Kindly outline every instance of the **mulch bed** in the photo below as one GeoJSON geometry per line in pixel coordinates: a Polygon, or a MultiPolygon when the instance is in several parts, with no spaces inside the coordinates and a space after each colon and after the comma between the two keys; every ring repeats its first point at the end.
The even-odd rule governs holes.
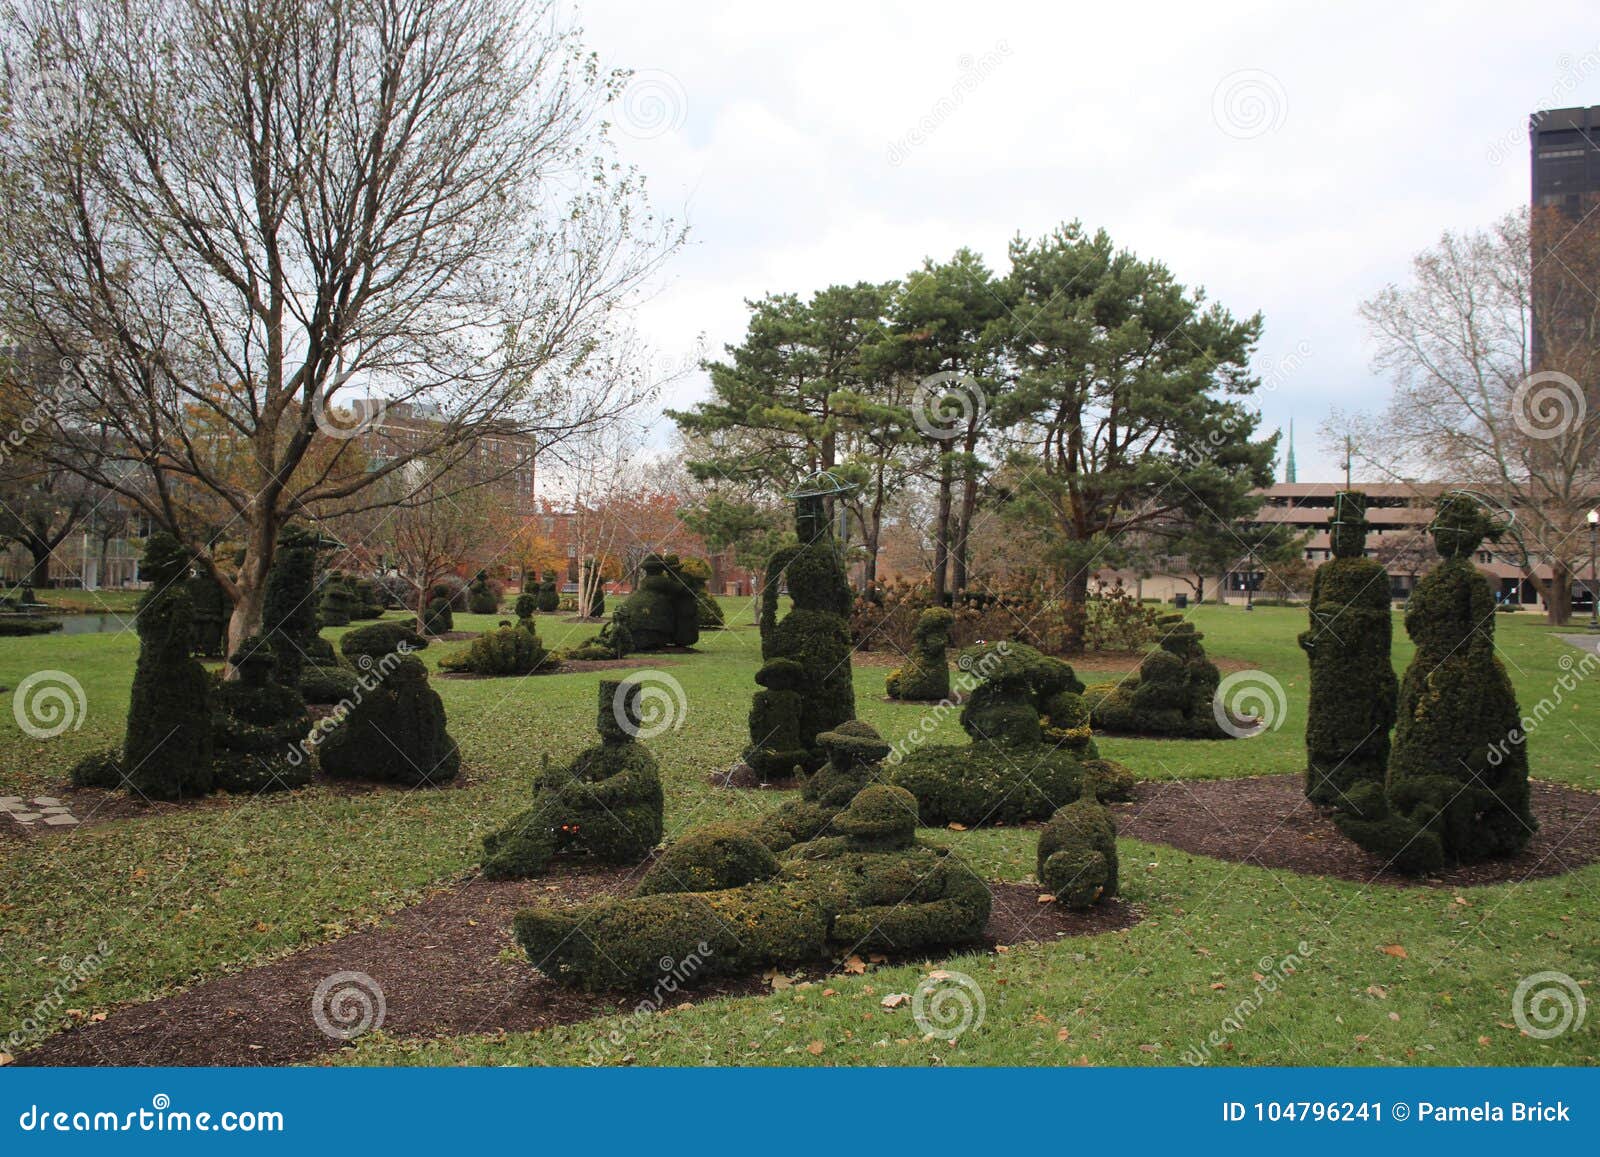
{"type": "Polygon", "coordinates": [[[1258,777],[1140,783],[1133,802],[1114,806],[1120,836],[1173,846],[1188,852],[1224,860],[1361,882],[1406,886],[1455,887],[1496,884],[1564,874],[1600,860],[1600,794],[1539,780],[1532,783],[1532,809],[1541,826],[1526,849],[1515,856],[1456,868],[1437,876],[1418,878],[1383,869],[1384,863],[1344,838],[1332,821],[1332,811],[1306,801],[1300,774],[1258,777]]]}
{"type": "MultiPolygon", "coordinates": [[[[317,986],[336,972],[366,973],[382,989],[385,1032],[391,1036],[428,1038],[458,1034],[535,1030],[637,1008],[640,993],[587,994],[557,986],[533,970],[510,936],[513,913],[533,903],[576,903],[627,890],[643,869],[587,870],[571,866],[532,882],[468,880],[387,918],[381,925],[253,969],[208,981],[176,995],[119,1009],[103,1020],[58,1033],[16,1059],[22,1065],[271,1065],[314,1061],[345,1046],[318,1028],[311,1007],[317,986]]],[[[984,939],[992,947],[1128,928],[1138,921],[1137,911],[1117,900],[1080,914],[1039,902],[1035,885],[994,884],[994,909],[984,939]]],[[[769,982],[754,975],[699,983],[674,997],[677,1002],[766,992],[769,982]]]]}

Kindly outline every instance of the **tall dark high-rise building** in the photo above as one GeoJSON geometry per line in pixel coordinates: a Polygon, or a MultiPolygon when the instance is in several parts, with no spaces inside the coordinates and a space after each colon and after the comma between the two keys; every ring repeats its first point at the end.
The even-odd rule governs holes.
{"type": "Polygon", "coordinates": [[[1575,218],[1582,214],[1585,204],[1600,193],[1600,106],[1539,111],[1531,115],[1529,127],[1531,151],[1532,189],[1531,204],[1536,207],[1552,206],[1575,218]]]}

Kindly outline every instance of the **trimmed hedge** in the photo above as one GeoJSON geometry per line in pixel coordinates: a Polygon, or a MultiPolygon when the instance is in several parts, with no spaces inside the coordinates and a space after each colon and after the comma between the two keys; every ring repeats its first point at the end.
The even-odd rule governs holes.
{"type": "Polygon", "coordinates": [[[955,618],[952,612],[942,607],[933,607],[921,611],[913,635],[913,653],[906,664],[891,671],[886,678],[886,693],[889,698],[904,700],[943,700],[950,695],[950,677],[947,654],[955,618]]]}
{"type": "Polygon", "coordinates": [[[390,621],[370,624],[347,631],[339,640],[339,650],[350,662],[358,662],[364,658],[376,660],[400,650],[403,645],[408,652],[428,648],[429,640],[416,632],[410,622],[390,621]]]}
{"type": "Polygon", "coordinates": [[[53,633],[63,629],[64,623],[60,620],[12,616],[0,616],[0,637],[27,637],[53,633]]]}
{"type": "Polygon", "coordinates": [[[1157,624],[1162,633],[1158,648],[1145,658],[1136,674],[1115,682],[1092,685],[1083,693],[1090,709],[1092,726],[1096,731],[1137,736],[1219,739],[1231,737],[1217,722],[1213,701],[1221,678],[1216,666],[1207,659],[1201,642],[1203,635],[1180,614],[1168,614],[1157,624]]]}

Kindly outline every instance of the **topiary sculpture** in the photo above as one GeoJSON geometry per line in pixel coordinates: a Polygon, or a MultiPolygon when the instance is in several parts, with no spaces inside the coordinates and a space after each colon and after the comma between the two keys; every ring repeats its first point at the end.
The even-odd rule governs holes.
{"type": "Polygon", "coordinates": [[[1049,817],[1061,805],[1078,797],[1086,775],[1093,774],[1102,799],[1129,799],[1134,778],[1122,765],[1100,759],[1086,720],[1087,710],[1071,667],[1024,644],[1005,642],[968,648],[957,662],[967,680],[979,680],[967,696],[959,720],[973,741],[968,745],[923,745],[920,731],[910,733],[905,744],[914,748],[891,766],[887,780],[910,791],[916,798],[925,824],[1011,824],[1049,817]]]}
{"type": "Polygon", "coordinates": [[[479,614],[498,614],[501,593],[495,589],[496,585],[490,580],[487,571],[480,569],[467,589],[468,612],[479,614]]]}
{"type": "Polygon", "coordinates": [[[541,875],[555,855],[583,852],[603,862],[623,864],[640,862],[662,839],[664,798],[655,756],[635,738],[640,728],[639,697],[643,685],[632,681],[601,681],[597,723],[602,743],[585,749],[569,764],[554,769],[547,763],[535,778],[532,805],[513,819],[508,826],[484,839],[483,872],[488,879],[541,875]]]}
{"type": "Polygon", "coordinates": [[[410,642],[383,628],[401,628],[402,624],[379,623],[349,632],[341,638],[341,650],[360,673],[351,709],[315,746],[320,766],[329,777],[392,783],[412,786],[445,784],[456,777],[460,769],[459,747],[448,731],[443,701],[429,685],[426,665],[410,655],[410,642]]]}
{"type": "Polygon", "coordinates": [[[209,658],[221,658],[226,652],[228,621],[233,607],[221,583],[208,568],[200,565],[186,582],[185,586],[192,607],[192,628],[194,653],[209,658]]]}
{"type": "Polygon", "coordinates": [[[539,601],[536,594],[526,592],[519,594],[514,605],[514,613],[519,620],[529,620],[539,609],[539,601]]]}
{"type": "Polygon", "coordinates": [[[698,626],[702,629],[722,629],[725,625],[725,619],[720,605],[707,588],[712,574],[711,566],[703,559],[691,557],[678,561],[676,568],[679,579],[688,586],[696,599],[698,626]]]}
{"type": "Polygon", "coordinates": [[[316,574],[319,554],[336,546],[335,542],[295,524],[281,529],[267,578],[264,599],[262,631],[274,657],[274,681],[284,687],[300,687],[304,670],[309,666],[337,667],[332,645],[320,637],[316,591],[316,574]]]}
{"type": "Polygon", "coordinates": [[[361,600],[352,583],[342,572],[334,571],[327,575],[321,588],[318,610],[320,626],[347,626],[361,607],[361,600]]]}
{"type": "Polygon", "coordinates": [[[560,596],[555,574],[547,571],[539,583],[537,595],[538,601],[537,609],[541,612],[550,613],[560,609],[560,596]]]}
{"type": "Polygon", "coordinates": [[[816,736],[855,716],[855,709],[848,619],[853,601],[835,539],[831,533],[822,494],[804,493],[797,497],[796,530],[800,544],[780,550],[769,561],[762,593],[760,626],[764,664],[756,682],[773,691],[769,668],[775,663],[795,664],[784,667],[776,679],[789,694],[764,697],[758,692],[750,716],[750,745],[743,756],[746,764],[765,780],[784,779],[798,765],[806,774],[818,768],[825,757],[816,736]],[[786,579],[793,608],[780,621],[777,616],[780,578],[786,579]]]}
{"type": "Polygon", "coordinates": [[[453,631],[454,627],[451,591],[446,587],[439,585],[431,589],[426,603],[422,623],[423,631],[428,635],[437,637],[453,631]]]}
{"type": "Polygon", "coordinates": [[[1137,673],[1114,683],[1092,685],[1084,692],[1094,729],[1115,734],[1184,738],[1229,738],[1235,735],[1218,724],[1213,701],[1221,678],[1218,670],[1207,658],[1201,642],[1203,636],[1181,614],[1164,615],[1157,625],[1162,634],[1157,649],[1145,657],[1137,673]]]}
{"type": "Polygon", "coordinates": [[[225,791],[251,794],[299,788],[310,782],[312,770],[301,745],[310,730],[312,722],[300,692],[272,682],[274,660],[269,643],[261,636],[250,637],[229,659],[239,678],[218,686],[214,696],[213,732],[215,785],[225,791]]]}
{"type": "Polygon", "coordinates": [[[1364,556],[1366,495],[1343,490],[1335,495],[1334,511],[1330,518],[1330,544],[1335,557],[1314,572],[1310,604],[1310,629],[1299,636],[1299,644],[1309,657],[1310,679],[1306,740],[1307,748],[1306,796],[1314,802],[1337,805],[1357,783],[1383,783],[1390,754],[1390,731],[1395,722],[1398,685],[1390,657],[1392,630],[1388,576],[1382,563],[1364,556]]]}
{"type": "Polygon", "coordinates": [[[487,676],[526,675],[555,666],[558,660],[554,654],[544,647],[531,619],[523,619],[516,624],[504,625],[479,635],[465,650],[441,660],[440,666],[447,671],[472,673],[487,676]]]}
{"type": "Polygon", "coordinates": [[[141,599],[135,617],[140,646],[132,687],[122,759],[130,789],[148,798],[168,800],[207,794],[214,784],[210,714],[211,680],[203,668],[192,656],[192,605],[185,587],[193,557],[167,532],[156,532],[148,538],[138,575],[152,587],[141,599]]]}
{"type": "Polygon", "coordinates": [[[942,607],[924,609],[919,617],[913,635],[914,652],[906,664],[891,671],[886,680],[886,693],[890,699],[942,701],[950,695],[950,676],[946,653],[951,641],[951,631],[955,622],[954,613],[942,607]]]}
{"type": "Polygon", "coordinates": [[[1365,782],[1348,791],[1335,821],[1346,836],[1400,871],[1420,873],[1515,853],[1527,845],[1538,825],[1531,812],[1527,759],[1519,708],[1509,676],[1494,653],[1494,597],[1488,581],[1471,560],[1485,538],[1498,538],[1499,530],[1474,497],[1459,492],[1446,495],[1439,503],[1431,529],[1442,563],[1418,583],[1405,613],[1405,627],[1417,649],[1400,685],[1397,724],[1384,788],[1365,782]]]}
{"type": "Polygon", "coordinates": [[[574,652],[572,657],[582,659],[622,658],[629,653],[655,651],[671,646],[692,647],[699,639],[699,610],[693,583],[680,572],[676,556],[649,554],[641,563],[643,574],[635,590],[615,611],[611,621],[594,640],[574,652]]]}
{"type": "Polygon", "coordinates": [[[1115,823],[1111,813],[1097,798],[1095,777],[1092,773],[1084,778],[1079,798],[1055,812],[1041,832],[1037,853],[1036,876],[1040,884],[1062,904],[1075,909],[1087,908],[1101,899],[1116,895],[1118,888],[1118,864],[1115,823]]]}

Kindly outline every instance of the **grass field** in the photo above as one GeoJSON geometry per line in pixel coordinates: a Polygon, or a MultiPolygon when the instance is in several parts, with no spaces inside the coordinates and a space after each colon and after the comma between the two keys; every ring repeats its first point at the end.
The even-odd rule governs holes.
{"type": "MultiPolygon", "coordinates": [[[[1122,846],[1124,894],[1145,916],[1133,930],[953,958],[940,966],[972,975],[985,998],[983,1023],[953,1044],[920,1040],[907,1009],[884,1010],[883,995],[909,991],[926,968],[896,966],[758,997],[709,1001],[640,1020],[598,1020],[536,1034],[416,1042],[369,1036],[342,1056],[353,1063],[585,1063],[597,1037],[625,1035],[623,1054],[640,1064],[1179,1064],[1218,1032],[1207,1063],[1336,1064],[1591,1064],[1600,1053],[1600,1017],[1551,1041],[1522,1035],[1511,1022],[1512,993],[1525,975],[1554,970],[1588,983],[1600,972],[1600,864],[1558,879],[1466,890],[1375,887],[1245,867],[1126,839],[1122,846]]],[[[61,836],[0,842],[0,1026],[17,1021],[60,981],[61,960],[108,946],[107,966],[79,989],[56,1027],[340,936],[473,871],[480,837],[520,807],[542,753],[561,760],[592,740],[596,672],[513,680],[436,680],[466,760],[467,789],[346,795],[315,788],[288,796],[231,800],[176,815],[95,825],[61,836]]],[[[703,637],[700,653],[669,661],[686,703],[681,729],[651,740],[668,786],[668,831],[777,805],[781,795],[713,790],[705,777],[738,757],[759,653],[749,605],[726,603],[733,629],[703,637]]],[[[1193,613],[1213,655],[1268,672],[1283,686],[1288,710],[1258,739],[1212,742],[1103,740],[1102,750],[1151,780],[1291,773],[1302,767],[1306,665],[1295,641],[1304,610],[1201,607],[1193,613]]],[[[67,767],[85,751],[116,741],[123,727],[136,639],[112,634],[0,640],[0,687],[46,668],[67,672],[84,688],[82,727],[45,742],[25,737],[8,711],[0,722],[0,793],[29,795],[61,786],[67,767]]],[[[1580,683],[1530,736],[1530,757],[1536,776],[1600,791],[1600,679],[1580,683]]],[[[1551,692],[1575,653],[1529,616],[1501,616],[1499,643],[1525,711],[1551,692]]],[[[1033,872],[1034,833],[994,829],[938,833],[990,879],[1025,881],[1033,872]]],[[[858,713],[892,738],[919,720],[921,709],[882,700],[884,667],[857,666],[858,713]]],[[[546,645],[569,646],[597,629],[541,617],[546,645]]],[[[938,740],[964,742],[953,715],[940,724],[938,740]]],[[[1395,665],[1403,669],[1411,649],[1397,623],[1395,665]]],[[[493,625],[493,617],[458,615],[458,630],[493,625]]],[[[423,652],[431,668],[454,645],[423,652]]]]}

